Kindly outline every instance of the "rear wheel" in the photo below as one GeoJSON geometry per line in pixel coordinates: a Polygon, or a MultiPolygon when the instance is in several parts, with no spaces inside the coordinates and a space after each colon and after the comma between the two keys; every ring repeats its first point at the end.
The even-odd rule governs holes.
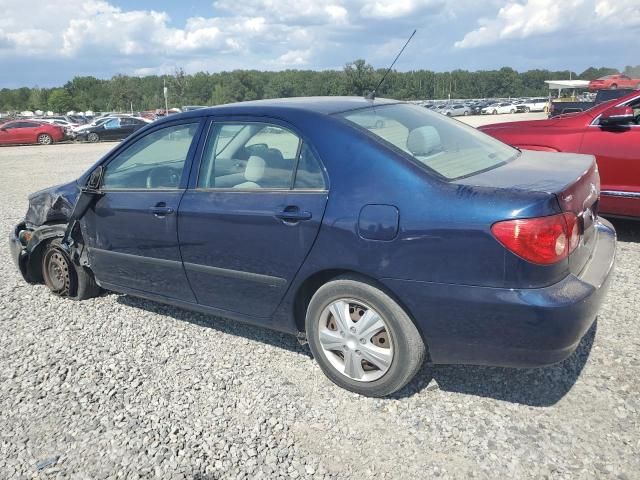
{"type": "Polygon", "coordinates": [[[49,134],[43,133],[44,134],[39,134],[37,138],[37,143],[41,145],[50,145],[54,142],[52,138],[49,134]]]}
{"type": "Polygon", "coordinates": [[[90,133],[89,133],[87,137],[87,140],[92,143],[96,143],[100,141],[100,138],[98,134],[94,132],[90,133]]]}
{"type": "Polygon", "coordinates": [[[42,273],[45,284],[51,292],[58,296],[67,297],[77,300],[84,300],[99,295],[101,289],[96,283],[91,272],[83,267],[78,267],[73,263],[64,249],[62,249],[60,239],[53,239],[46,247],[42,262],[42,273]]]}
{"type": "Polygon", "coordinates": [[[326,284],[315,293],[308,306],[306,318],[307,336],[311,350],[320,367],[330,380],[342,388],[364,395],[377,397],[388,395],[402,388],[415,376],[426,356],[426,349],[418,330],[404,310],[385,292],[370,282],[346,275],[326,284]]]}

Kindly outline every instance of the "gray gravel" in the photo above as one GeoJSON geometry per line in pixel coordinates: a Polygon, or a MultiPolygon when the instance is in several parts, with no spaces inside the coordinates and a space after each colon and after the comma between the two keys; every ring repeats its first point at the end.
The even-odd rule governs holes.
{"type": "MultiPolygon", "coordinates": [[[[109,294],[84,302],[65,301],[50,295],[43,286],[31,286],[23,282],[10,260],[6,241],[0,241],[0,478],[415,478],[640,478],[639,322],[640,224],[618,223],[622,239],[614,285],[597,323],[571,359],[550,368],[526,370],[456,366],[424,367],[417,380],[393,399],[367,399],[332,386],[308,354],[292,337],[121,295],[109,294]]],[[[76,177],[113,144],[0,148],[0,229],[4,236],[25,213],[27,193],[76,177]]]]}

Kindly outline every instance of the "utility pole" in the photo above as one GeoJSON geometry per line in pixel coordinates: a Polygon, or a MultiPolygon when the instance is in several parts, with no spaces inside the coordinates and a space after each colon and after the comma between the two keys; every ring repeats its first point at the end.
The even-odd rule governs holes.
{"type": "Polygon", "coordinates": [[[164,84],[163,89],[164,98],[165,102],[165,116],[168,116],[168,90],[166,84],[166,79],[163,79],[164,84]]]}

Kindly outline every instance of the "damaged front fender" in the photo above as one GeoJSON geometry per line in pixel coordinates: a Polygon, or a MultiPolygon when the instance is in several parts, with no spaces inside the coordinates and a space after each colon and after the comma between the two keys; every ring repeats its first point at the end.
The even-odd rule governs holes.
{"type": "Polygon", "coordinates": [[[53,223],[67,223],[73,210],[77,198],[80,192],[80,187],[75,181],[69,183],[48,188],[34,193],[29,196],[29,206],[24,220],[27,227],[34,229],[43,225],[53,223]]]}

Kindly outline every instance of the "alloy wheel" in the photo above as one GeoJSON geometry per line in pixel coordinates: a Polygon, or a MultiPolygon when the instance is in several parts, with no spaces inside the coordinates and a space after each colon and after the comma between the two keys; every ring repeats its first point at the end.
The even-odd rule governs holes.
{"type": "Polygon", "coordinates": [[[389,329],[382,316],[372,308],[360,301],[351,299],[341,299],[334,301],[325,308],[320,316],[318,328],[319,342],[326,358],[336,370],[350,379],[362,382],[370,382],[378,379],[387,373],[392,363],[394,355],[394,348],[389,329]]]}
{"type": "Polygon", "coordinates": [[[37,139],[37,142],[42,145],[50,145],[52,142],[52,137],[47,134],[40,134],[37,139]]]}

